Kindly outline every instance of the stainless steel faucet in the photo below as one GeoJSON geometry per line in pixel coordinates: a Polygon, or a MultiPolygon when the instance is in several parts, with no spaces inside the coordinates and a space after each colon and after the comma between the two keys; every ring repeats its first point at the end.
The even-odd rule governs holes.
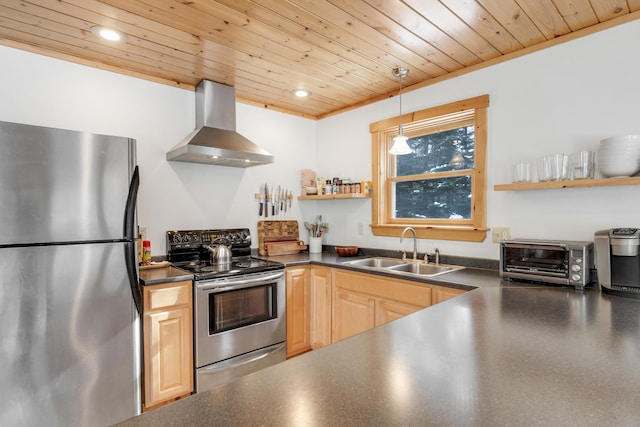
{"type": "Polygon", "coordinates": [[[414,243],[413,256],[413,260],[417,260],[417,235],[415,230],[411,227],[406,227],[403,231],[401,235],[400,242],[401,244],[403,241],[403,239],[407,231],[411,231],[413,234],[414,243]]]}
{"type": "Polygon", "coordinates": [[[426,252],[424,256],[424,260],[427,264],[429,261],[429,256],[433,256],[435,265],[439,265],[440,260],[440,256],[439,249],[437,248],[435,248],[433,253],[428,253],[426,252]]]}

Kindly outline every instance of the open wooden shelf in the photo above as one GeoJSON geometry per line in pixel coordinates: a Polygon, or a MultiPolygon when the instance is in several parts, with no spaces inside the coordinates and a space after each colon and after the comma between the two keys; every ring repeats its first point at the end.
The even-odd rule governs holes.
{"type": "Polygon", "coordinates": [[[298,200],[318,200],[339,199],[345,199],[366,198],[370,198],[372,194],[364,193],[347,193],[343,194],[319,195],[311,195],[297,196],[298,200]]]}
{"type": "Polygon", "coordinates": [[[564,181],[535,182],[525,183],[519,183],[495,185],[494,188],[495,191],[509,191],[532,190],[557,189],[562,188],[596,187],[607,186],[634,185],[640,184],[640,177],[634,177],[607,178],[599,179],[591,179],[564,181]]]}

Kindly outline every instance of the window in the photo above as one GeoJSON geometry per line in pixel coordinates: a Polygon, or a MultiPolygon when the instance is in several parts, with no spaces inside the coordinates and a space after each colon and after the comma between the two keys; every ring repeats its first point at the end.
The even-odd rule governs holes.
{"type": "Polygon", "coordinates": [[[388,153],[393,137],[398,134],[399,117],[389,119],[371,124],[373,152],[373,195],[372,230],[374,235],[399,236],[405,226],[412,226],[421,238],[470,241],[482,242],[486,236],[486,197],[485,170],[487,138],[486,126],[489,97],[486,95],[403,115],[403,129],[413,153],[395,156],[388,153]]]}

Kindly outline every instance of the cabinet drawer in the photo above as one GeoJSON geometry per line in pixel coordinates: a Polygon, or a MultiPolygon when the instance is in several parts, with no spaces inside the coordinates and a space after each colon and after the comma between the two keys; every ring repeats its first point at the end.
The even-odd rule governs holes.
{"type": "Polygon", "coordinates": [[[161,285],[150,286],[145,288],[144,309],[145,312],[181,305],[191,304],[191,292],[192,281],[180,281],[182,282],[169,283],[161,285]]]}

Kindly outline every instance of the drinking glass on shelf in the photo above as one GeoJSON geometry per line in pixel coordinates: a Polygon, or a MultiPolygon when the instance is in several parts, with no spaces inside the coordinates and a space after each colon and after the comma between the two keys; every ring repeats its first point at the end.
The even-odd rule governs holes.
{"type": "Polygon", "coordinates": [[[566,154],[556,154],[549,156],[551,159],[551,173],[550,180],[555,181],[568,180],[570,176],[569,160],[569,156],[566,154]]]}
{"type": "Polygon", "coordinates": [[[573,154],[571,158],[573,179],[590,179],[594,177],[595,173],[595,151],[582,151],[573,154]]]}
{"type": "Polygon", "coordinates": [[[538,181],[543,182],[549,181],[551,178],[551,156],[544,156],[537,159],[537,163],[538,181]]]}
{"type": "Polygon", "coordinates": [[[530,167],[529,163],[524,162],[520,162],[513,166],[513,178],[512,182],[519,183],[530,182],[530,167]]]}

